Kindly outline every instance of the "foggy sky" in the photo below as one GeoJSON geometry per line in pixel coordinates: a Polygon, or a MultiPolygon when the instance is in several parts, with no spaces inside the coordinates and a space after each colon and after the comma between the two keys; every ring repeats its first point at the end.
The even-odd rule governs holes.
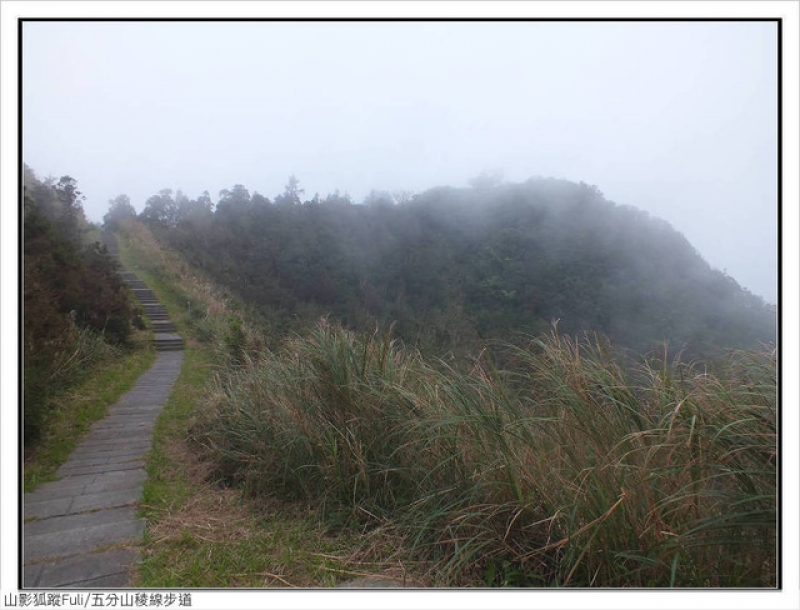
{"type": "Polygon", "coordinates": [[[216,202],[219,191],[239,183],[272,199],[295,173],[307,197],[345,190],[358,202],[373,189],[422,191],[437,185],[463,186],[481,171],[502,170],[506,180],[517,182],[538,175],[596,184],[609,200],[641,208],[666,220],[685,235],[712,266],[725,270],[744,286],[772,303],[777,302],[777,25],[769,22],[577,22],[429,23],[413,22],[63,23],[27,22],[23,28],[23,159],[40,177],[72,175],[87,198],[83,206],[90,220],[100,222],[111,198],[125,192],[139,212],[147,198],[163,188],[180,189],[192,198],[207,189],[216,202]]]}

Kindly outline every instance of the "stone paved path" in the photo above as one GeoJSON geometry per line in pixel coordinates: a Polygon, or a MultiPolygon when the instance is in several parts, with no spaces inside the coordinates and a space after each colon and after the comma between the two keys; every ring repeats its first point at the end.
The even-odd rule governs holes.
{"type": "MultiPolygon", "coordinates": [[[[183,358],[183,340],[178,334],[157,332],[154,343],[159,352],[153,366],[138,379],[134,387],[109,409],[107,417],[94,423],[88,433],[57,472],[59,480],[41,484],[35,491],[24,496],[24,556],[23,587],[28,588],[76,587],[81,588],[116,588],[129,586],[128,568],[139,560],[137,549],[131,543],[141,538],[146,523],[136,515],[147,475],[143,465],[152,445],[153,427],[179,374],[183,358]]],[[[132,275],[122,270],[123,277],[132,275]]]]}
{"type": "Polygon", "coordinates": [[[141,497],[146,474],[143,463],[151,447],[153,426],[179,373],[183,357],[183,351],[167,351],[158,353],[156,362],[110,410],[106,418],[95,423],[88,434],[58,471],[60,480],[42,484],[24,497],[24,587],[80,587],[84,588],[123,587],[128,585],[127,567],[138,560],[137,552],[130,548],[114,548],[141,537],[144,530],[144,520],[137,517],[137,503],[141,497]]]}

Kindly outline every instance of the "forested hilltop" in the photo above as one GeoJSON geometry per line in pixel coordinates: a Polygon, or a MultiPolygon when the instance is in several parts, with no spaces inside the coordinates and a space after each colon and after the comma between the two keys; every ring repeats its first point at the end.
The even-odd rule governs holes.
{"type": "MultiPolygon", "coordinates": [[[[301,321],[329,313],[349,328],[365,330],[393,323],[396,337],[435,353],[473,349],[492,339],[512,340],[522,334],[537,335],[556,320],[562,333],[601,332],[616,345],[644,352],[664,344],[693,356],[714,355],[727,348],[752,347],[775,340],[775,311],[727,275],[710,267],[684,237],[664,221],[635,208],[607,201],[596,187],[553,179],[534,179],[515,185],[475,180],[472,188],[436,188],[414,196],[372,192],[362,206],[337,193],[302,201],[298,181],[292,176],[284,192],[272,201],[239,185],[221,192],[216,206],[207,192],[195,200],[166,189],[148,199],[140,218],[150,224],[157,236],[242,299],[253,304],[279,329],[289,329],[301,321]]],[[[112,202],[107,223],[136,214],[125,195],[112,202]]]]}

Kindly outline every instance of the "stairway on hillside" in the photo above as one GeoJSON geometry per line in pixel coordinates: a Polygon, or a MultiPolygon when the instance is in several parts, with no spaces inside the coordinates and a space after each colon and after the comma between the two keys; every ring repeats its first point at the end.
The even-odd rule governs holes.
{"type": "Polygon", "coordinates": [[[167,310],[157,299],[152,291],[133,273],[123,267],[119,258],[118,245],[114,234],[105,234],[104,238],[109,254],[117,261],[121,278],[126,282],[140,303],[151,324],[154,335],[153,343],[156,350],[163,351],[182,350],[184,346],[183,338],[177,334],[175,325],[169,318],[167,310]]]}

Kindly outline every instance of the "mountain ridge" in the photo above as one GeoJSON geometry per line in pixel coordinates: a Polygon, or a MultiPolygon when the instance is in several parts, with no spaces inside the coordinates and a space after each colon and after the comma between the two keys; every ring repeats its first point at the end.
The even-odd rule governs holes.
{"type": "Polygon", "coordinates": [[[215,207],[206,195],[202,203],[165,190],[150,199],[140,216],[163,242],[175,248],[211,277],[257,307],[285,330],[295,318],[331,314],[356,331],[393,323],[400,339],[440,353],[462,346],[471,350],[487,341],[541,332],[558,319],[563,333],[601,332],[619,346],[645,352],[667,342],[696,356],[715,355],[729,348],[750,347],[775,341],[775,316],[767,304],[722,272],[712,268],[682,234],[665,221],[640,210],[606,200],[596,186],[548,178],[534,178],[522,183],[466,188],[436,187],[398,204],[389,193],[374,192],[361,205],[337,194],[301,202],[296,181],[272,202],[256,193],[252,197],[241,184],[223,192],[215,207]]]}

